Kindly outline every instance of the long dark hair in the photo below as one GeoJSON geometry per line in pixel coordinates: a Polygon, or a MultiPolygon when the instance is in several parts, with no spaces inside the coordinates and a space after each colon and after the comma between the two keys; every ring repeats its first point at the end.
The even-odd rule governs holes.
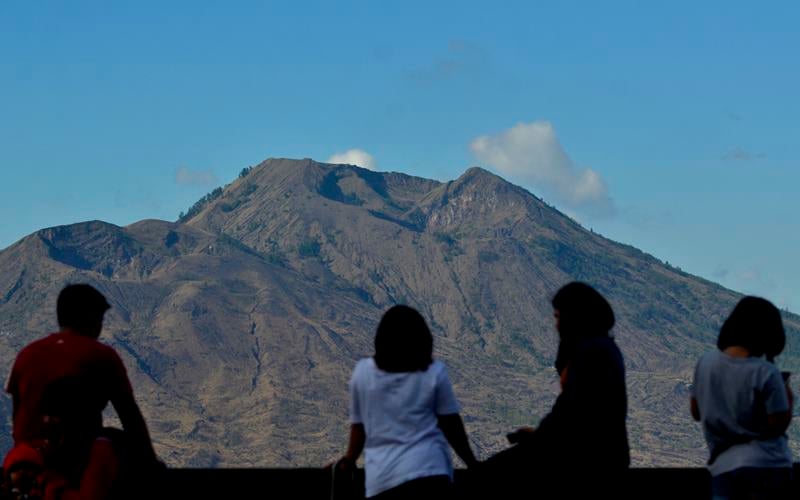
{"type": "Polygon", "coordinates": [[[747,296],[739,301],[729,316],[722,325],[717,342],[718,349],[723,350],[732,346],[741,346],[748,350],[751,356],[761,357],[765,355],[770,362],[783,351],[786,341],[785,332],[780,312],[770,301],[759,297],[747,296]]]}
{"type": "Polygon", "coordinates": [[[389,372],[404,372],[425,371],[433,360],[433,337],[424,319],[418,311],[408,306],[398,305],[389,309],[383,316],[377,328],[375,339],[375,352],[374,359],[379,369],[389,372]]]}
{"type": "Polygon", "coordinates": [[[559,325],[558,330],[560,338],[559,347],[556,362],[556,369],[560,374],[569,362],[580,339],[591,337],[607,337],[615,322],[615,316],[613,310],[607,300],[590,285],[580,282],[572,282],[562,287],[551,300],[552,307],[559,312],[559,325]]]}

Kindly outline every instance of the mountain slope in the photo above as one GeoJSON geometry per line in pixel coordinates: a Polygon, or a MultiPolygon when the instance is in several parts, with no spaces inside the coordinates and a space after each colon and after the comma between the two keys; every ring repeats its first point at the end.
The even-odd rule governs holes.
{"type": "MultiPolygon", "coordinates": [[[[635,464],[674,465],[703,463],[704,451],[700,434],[685,410],[688,384],[695,358],[713,344],[717,328],[740,296],[709,282],[683,273],[631,247],[615,243],[585,229],[529,193],[478,167],[448,183],[305,160],[267,160],[196,206],[177,223],[148,220],[122,228],[97,221],[42,230],[0,252],[0,358],[8,367],[19,347],[53,328],[56,292],[65,282],[88,281],[99,287],[113,303],[104,335],[124,356],[161,454],[175,465],[275,466],[320,464],[337,455],[346,440],[347,378],[355,360],[371,353],[372,333],[382,312],[396,302],[420,308],[436,333],[436,353],[448,363],[471,435],[484,455],[503,446],[503,436],[511,426],[534,423],[549,408],[557,389],[552,363],[556,341],[548,298],[563,284],[576,278],[593,284],[610,299],[619,319],[615,332],[626,357],[631,404],[630,430],[635,464]]],[[[798,318],[787,314],[791,345],[783,365],[798,368],[798,318]]]]}

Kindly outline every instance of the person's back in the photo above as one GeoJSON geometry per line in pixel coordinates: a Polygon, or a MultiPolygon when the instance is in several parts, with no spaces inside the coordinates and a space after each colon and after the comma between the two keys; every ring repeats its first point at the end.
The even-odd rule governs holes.
{"type": "Polygon", "coordinates": [[[381,319],[375,335],[375,356],[358,361],[350,381],[350,438],[347,452],[337,463],[336,468],[352,469],[361,452],[365,451],[365,484],[367,497],[389,500],[411,498],[422,500],[429,498],[439,499],[449,494],[453,471],[448,442],[469,468],[477,463],[468,442],[452,387],[443,364],[433,360],[433,337],[422,316],[415,310],[406,306],[393,306],[381,319]]]}
{"type": "Polygon", "coordinates": [[[17,355],[6,388],[13,400],[13,433],[15,445],[30,444],[42,453],[48,478],[46,497],[91,499],[96,500],[107,498],[119,474],[120,454],[102,428],[102,413],[106,405],[111,402],[122,424],[131,455],[141,457],[140,464],[147,467],[158,464],[145,421],[137,404],[123,363],[115,351],[97,340],[102,330],[104,314],[110,307],[104,296],[90,285],[79,284],[66,286],[59,295],[56,310],[61,331],[29,344],[17,355]]]}
{"type": "Polygon", "coordinates": [[[788,404],[780,373],[776,367],[762,358],[752,357],[734,357],[716,350],[706,353],[699,361],[696,368],[693,395],[697,402],[704,434],[709,447],[710,457],[709,470],[715,475],[734,470],[741,467],[792,467],[792,462],[786,435],[769,435],[766,415],[787,410],[788,404]]]}
{"type": "Polygon", "coordinates": [[[629,451],[626,426],[627,416],[627,401],[624,366],[622,355],[613,339],[606,337],[591,337],[581,341],[570,363],[564,386],[551,411],[540,423],[538,430],[539,452],[544,454],[543,459],[554,466],[563,467],[573,463],[577,455],[583,460],[582,466],[606,470],[610,469],[623,470],[629,466],[629,451]]]}
{"type": "Polygon", "coordinates": [[[556,331],[560,334],[555,366],[563,387],[551,410],[539,423],[538,428],[526,427],[508,435],[510,441],[518,444],[491,457],[487,462],[487,476],[494,480],[493,491],[486,495],[507,498],[518,498],[518,491],[525,491],[534,476],[540,489],[557,491],[560,498],[619,496],[630,461],[626,424],[627,414],[627,399],[623,356],[610,334],[615,322],[613,310],[604,297],[586,283],[572,282],[561,288],[552,299],[556,331]]]}
{"type": "Polygon", "coordinates": [[[397,373],[385,372],[377,367],[373,358],[365,358],[358,363],[352,376],[353,414],[360,416],[366,433],[365,454],[368,470],[372,468],[371,463],[381,462],[383,466],[370,471],[367,488],[374,491],[373,485],[386,484],[397,485],[421,475],[452,475],[452,465],[449,454],[448,444],[438,424],[437,415],[458,414],[458,405],[451,393],[442,395],[444,385],[449,386],[445,366],[436,360],[424,371],[397,373]]]}
{"type": "Polygon", "coordinates": [[[44,433],[43,422],[44,413],[42,407],[43,396],[48,387],[60,380],[75,378],[82,380],[81,400],[74,403],[81,406],[87,418],[86,427],[98,431],[102,425],[102,412],[108,403],[132,392],[123,364],[114,350],[94,339],[71,332],[61,332],[51,334],[30,344],[19,353],[10,377],[7,389],[15,401],[13,425],[13,434],[15,441],[34,441],[42,438],[44,433]]]}
{"type": "Polygon", "coordinates": [[[788,497],[791,483],[792,469],[792,458],[785,433],[792,420],[792,394],[773,361],[782,351],[785,345],[785,334],[779,310],[767,300],[757,297],[745,297],[739,301],[721,327],[717,342],[717,350],[703,355],[696,365],[691,401],[691,413],[694,419],[701,422],[709,450],[708,468],[712,478],[712,492],[715,499],[779,499],[788,497]]]}

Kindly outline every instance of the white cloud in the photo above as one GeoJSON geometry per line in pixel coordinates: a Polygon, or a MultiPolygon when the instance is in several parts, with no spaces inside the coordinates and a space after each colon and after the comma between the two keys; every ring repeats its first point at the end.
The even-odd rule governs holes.
{"type": "Polygon", "coordinates": [[[481,136],[473,140],[470,145],[471,151],[478,160],[492,167],[501,174],[537,189],[545,190],[567,206],[588,211],[596,215],[608,215],[614,212],[614,205],[608,193],[607,185],[598,172],[592,169],[577,167],[561,146],[551,122],[537,121],[529,123],[520,123],[498,134],[481,136]]]}
{"type": "Polygon", "coordinates": [[[216,185],[219,183],[217,178],[211,170],[212,169],[202,170],[193,170],[186,167],[179,167],[176,171],[175,178],[175,182],[180,185],[197,186],[205,186],[216,185]]]}
{"type": "Polygon", "coordinates": [[[378,167],[374,157],[365,151],[358,149],[351,149],[342,153],[338,153],[333,155],[326,160],[326,163],[337,164],[345,164],[354,165],[371,170],[377,170],[378,167]]]}

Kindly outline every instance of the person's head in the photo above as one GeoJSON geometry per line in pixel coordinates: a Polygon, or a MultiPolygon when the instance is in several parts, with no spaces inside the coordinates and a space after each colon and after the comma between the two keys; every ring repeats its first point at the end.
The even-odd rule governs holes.
{"type": "Polygon", "coordinates": [[[590,337],[607,336],[616,322],[612,308],[603,296],[589,285],[579,282],[571,282],[563,287],[556,293],[551,302],[554,312],[556,326],[560,340],[555,365],[559,374],[563,376],[580,339],[590,337]]]}
{"type": "Polygon", "coordinates": [[[607,336],[615,323],[615,318],[612,308],[603,296],[592,287],[582,282],[571,282],[563,287],[556,293],[551,302],[556,320],[556,328],[562,340],[582,337],[601,336],[607,336]]]}
{"type": "Polygon", "coordinates": [[[424,319],[419,312],[409,306],[398,305],[389,309],[383,316],[377,328],[375,339],[375,362],[381,370],[389,372],[402,372],[425,371],[432,362],[433,348],[433,337],[424,319]]]}
{"type": "Polygon", "coordinates": [[[87,284],[73,284],[65,287],[60,293],[57,300],[57,317],[59,326],[63,329],[69,329],[81,334],[95,338],[101,333],[104,314],[111,307],[103,295],[93,287],[87,284]]]}
{"type": "Polygon", "coordinates": [[[759,297],[747,296],[740,300],[722,326],[717,342],[717,346],[721,351],[733,346],[743,347],[753,356],[758,357],[765,356],[770,360],[781,353],[785,346],[786,338],[780,311],[769,301],[759,297]]]}

